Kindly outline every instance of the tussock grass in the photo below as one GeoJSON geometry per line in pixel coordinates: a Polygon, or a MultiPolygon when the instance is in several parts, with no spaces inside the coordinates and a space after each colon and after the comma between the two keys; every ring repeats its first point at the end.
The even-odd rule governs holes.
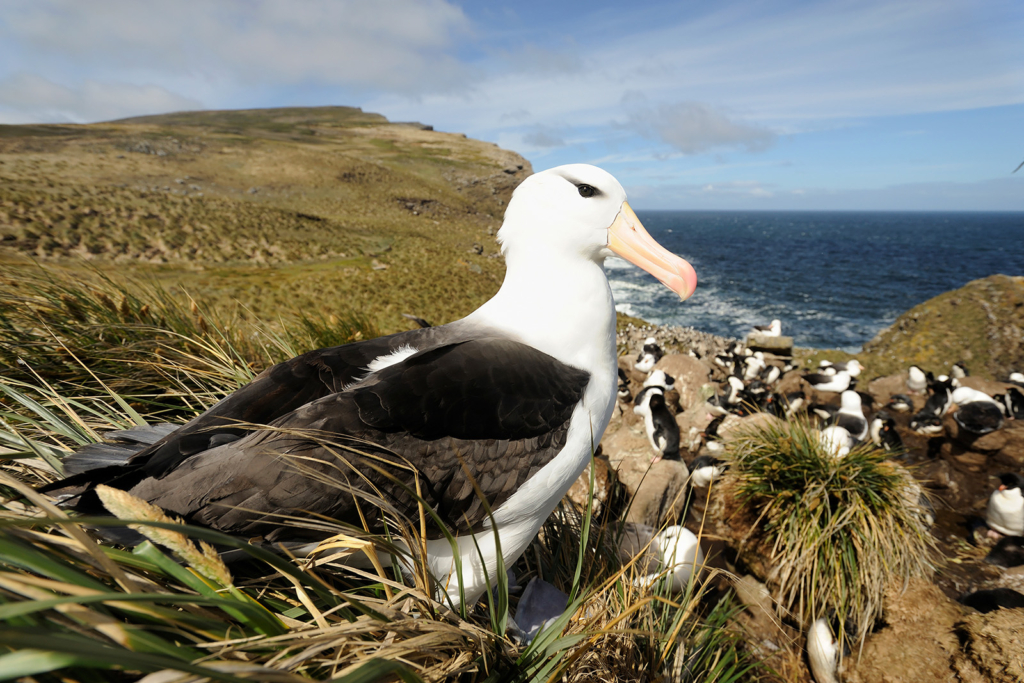
{"type": "Polygon", "coordinates": [[[303,314],[266,325],[238,306],[226,309],[202,305],[183,292],[175,295],[154,284],[113,280],[96,273],[87,278],[75,277],[55,268],[34,267],[12,269],[7,277],[0,278],[0,365],[7,366],[6,378],[34,382],[41,376],[67,393],[88,394],[108,388],[137,402],[179,411],[196,407],[182,400],[182,393],[229,392],[251,380],[262,368],[309,350],[379,336],[374,324],[359,315],[322,317],[303,314]]]}
{"type": "MultiPolygon", "coordinates": [[[[742,433],[730,445],[740,499],[753,510],[759,524],[753,535],[772,554],[767,562],[773,568],[768,579],[778,602],[804,627],[834,612],[854,628],[861,641],[882,613],[885,589],[930,572],[934,543],[919,501],[920,489],[907,472],[886,459],[886,453],[868,444],[857,446],[843,459],[835,459],[822,449],[817,430],[806,419],[772,423],[742,433]]],[[[849,638],[845,625],[840,637],[849,638]]]]}

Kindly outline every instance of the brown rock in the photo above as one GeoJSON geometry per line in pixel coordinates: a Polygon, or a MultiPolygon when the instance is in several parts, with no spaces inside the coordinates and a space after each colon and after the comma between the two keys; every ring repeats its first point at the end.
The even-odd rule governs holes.
{"type": "Polygon", "coordinates": [[[902,394],[911,398],[914,406],[913,412],[917,412],[924,406],[927,396],[923,394],[916,395],[910,393],[906,385],[908,372],[900,373],[877,378],[871,381],[867,386],[867,390],[874,398],[879,408],[883,408],[887,405],[891,397],[896,394],[902,394]]]}
{"type": "Polygon", "coordinates": [[[780,356],[791,356],[793,347],[793,338],[788,336],[779,336],[775,337],[767,336],[757,333],[751,333],[747,339],[747,346],[754,351],[768,352],[780,356]]]}
{"type": "Polygon", "coordinates": [[[917,579],[912,581],[903,594],[893,588],[885,598],[886,627],[867,638],[861,657],[852,656],[845,660],[850,683],[917,683],[925,681],[944,681],[953,679],[951,668],[952,659],[959,651],[959,643],[953,629],[954,625],[963,616],[963,608],[945,596],[937,586],[925,580],[917,579]]]}
{"type": "Polygon", "coordinates": [[[724,443],[744,434],[771,426],[783,426],[783,421],[769,413],[756,413],[742,417],[728,415],[718,428],[719,437],[724,443]]]}
{"type": "Polygon", "coordinates": [[[607,455],[610,466],[615,470],[618,480],[625,488],[629,495],[633,495],[640,483],[647,473],[655,456],[644,432],[642,423],[631,426],[624,424],[614,432],[606,433],[601,443],[603,452],[607,455]]]}
{"type": "Polygon", "coordinates": [[[962,650],[955,659],[954,665],[965,681],[970,673],[976,672],[983,680],[998,683],[1017,683],[1024,680],[1024,609],[1001,609],[985,614],[970,614],[956,624],[956,632],[962,643],[962,650]]]}
{"type": "Polygon", "coordinates": [[[679,461],[661,460],[651,466],[645,477],[641,479],[632,498],[626,520],[638,524],[644,524],[659,528],[666,522],[675,523],[681,515],[684,503],[689,475],[685,464],[679,461]]]}
{"type": "Polygon", "coordinates": [[[672,376],[675,380],[674,390],[679,392],[679,401],[681,408],[685,410],[691,407],[696,403],[702,403],[701,388],[710,381],[710,368],[702,362],[688,355],[678,354],[670,354],[665,356],[655,365],[655,369],[659,369],[672,376]]]}
{"type": "Polygon", "coordinates": [[[631,354],[623,356],[619,356],[617,360],[618,368],[622,369],[625,373],[630,382],[631,388],[631,392],[635,395],[637,387],[640,387],[647,378],[646,374],[636,370],[634,366],[637,359],[636,355],[631,354]]]}
{"type": "Polygon", "coordinates": [[[982,377],[969,376],[959,380],[961,385],[967,387],[986,393],[990,396],[1005,393],[1008,387],[1011,387],[1015,385],[1004,382],[987,379],[982,377]]]}
{"type": "MultiPolygon", "coordinates": [[[[606,456],[600,454],[592,463],[596,465],[595,472],[593,503],[593,517],[599,517],[606,510],[613,496],[617,483],[615,472],[611,467],[606,456]]],[[[588,501],[590,486],[590,471],[591,465],[588,465],[581,476],[572,485],[567,493],[567,497],[581,510],[585,510],[588,501]]]]}

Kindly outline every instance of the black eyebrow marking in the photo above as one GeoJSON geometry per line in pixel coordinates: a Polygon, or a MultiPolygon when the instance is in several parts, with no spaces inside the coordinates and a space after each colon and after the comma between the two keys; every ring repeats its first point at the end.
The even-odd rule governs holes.
{"type": "Polygon", "coordinates": [[[601,196],[603,193],[599,188],[589,183],[584,182],[571,177],[565,176],[560,176],[578,188],[582,185],[586,185],[590,187],[594,190],[592,197],[601,196]]]}

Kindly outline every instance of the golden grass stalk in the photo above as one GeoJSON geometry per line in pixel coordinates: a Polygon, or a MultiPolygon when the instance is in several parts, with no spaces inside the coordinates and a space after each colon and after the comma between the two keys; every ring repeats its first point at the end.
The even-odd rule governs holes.
{"type": "MultiPolygon", "coordinates": [[[[204,541],[199,541],[198,547],[184,534],[168,529],[138,523],[128,524],[131,529],[139,532],[152,542],[173,551],[202,576],[225,587],[233,586],[231,574],[215,549],[204,541]]],[[[109,512],[119,519],[178,524],[183,522],[169,517],[159,508],[124,491],[100,484],[96,489],[96,493],[109,512]]]]}

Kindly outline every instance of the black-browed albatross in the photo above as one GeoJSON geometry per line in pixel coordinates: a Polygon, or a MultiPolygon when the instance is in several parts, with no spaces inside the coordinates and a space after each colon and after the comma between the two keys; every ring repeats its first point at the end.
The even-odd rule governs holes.
{"type": "MultiPolygon", "coordinates": [[[[262,536],[271,541],[322,540],[330,533],[281,525],[281,515],[320,516],[361,527],[354,495],[343,487],[379,492],[400,513],[416,519],[415,468],[422,496],[458,543],[466,601],[473,603],[498,571],[493,528],[468,475],[473,477],[491,507],[506,568],[521,555],[564,494],[585,468],[610,419],[615,402],[617,373],[614,305],[603,267],[604,258],[616,254],[645,269],[685,300],[696,287],[696,275],[689,263],[662,248],[642,227],[616,178],[598,168],[583,164],[561,166],[530,176],[513,192],[498,237],[508,270],[498,294],[465,318],[452,323],[314,351],[275,365],[192,421],[120,463],[82,471],[97,463],[69,461],[69,472],[81,472],[46,489],[87,486],[80,508],[90,500],[88,489],[100,483],[128,491],[192,522],[242,536],[262,536]],[[390,478],[348,451],[323,447],[323,440],[360,449],[390,478]],[[240,424],[271,425],[271,430],[246,431],[240,424]],[[316,431],[322,440],[302,436],[299,431],[316,431]]],[[[456,605],[459,601],[451,544],[430,517],[427,547],[430,569],[456,605]]],[[[358,503],[373,531],[383,530],[383,517],[363,500],[358,503]]]]}

